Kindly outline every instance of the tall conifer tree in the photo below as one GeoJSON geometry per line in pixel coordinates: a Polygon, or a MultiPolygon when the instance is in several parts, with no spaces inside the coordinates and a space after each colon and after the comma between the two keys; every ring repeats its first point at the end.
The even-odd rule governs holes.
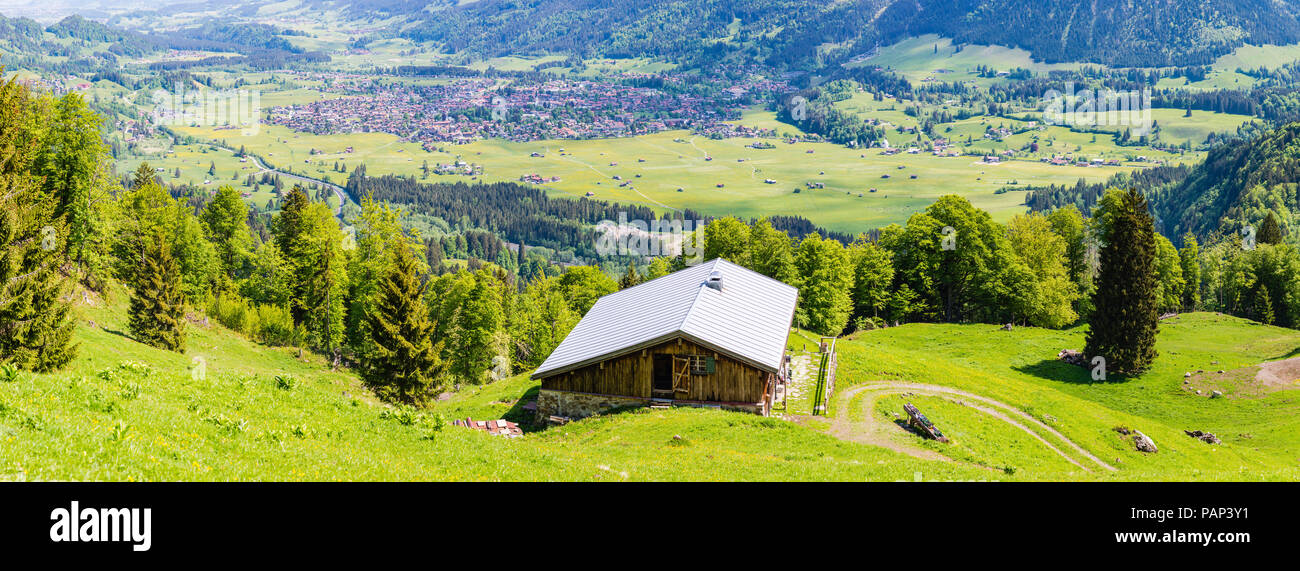
{"type": "Polygon", "coordinates": [[[1262,244],[1270,244],[1275,245],[1283,242],[1283,238],[1280,225],[1274,213],[1270,210],[1267,214],[1262,224],[1258,234],[1258,242],[1262,244]]]}
{"type": "Polygon", "coordinates": [[[621,277],[619,283],[620,289],[625,289],[636,286],[642,282],[641,276],[637,270],[635,263],[636,262],[630,261],[625,272],[621,277]]]}
{"type": "Polygon", "coordinates": [[[419,276],[418,265],[405,241],[399,243],[394,253],[392,267],[375,292],[366,316],[371,337],[369,346],[361,355],[361,376],[381,397],[398,402],[418,403],[431,396],[442,368],[440,357],[443,347],[443,343],[433,344],[431,335],[433,327],[427,306],[423,298],[427,285],[419,276]]]}
{"type": "Polygon", "coordinates": [[[1199,259],[1199,245],[1194,235],[1190,234],[1184,235],[1184,246],[1179,252],[1183,275],[1185,284],[1183,294],[1183,309],[1188,310],[1196,310],[1201,304],[1200,288],[1201,284],[1201,273],[1199,259]]]}
{"type": "Polygon", "coordinates": [[[1142,373],[1149,368],[1156,355],[1155,343],[1158,326],[1156,277],[1155,272],[1156,244],[1153,222],[1145,198],[1135,190],[1131,189],[1109,205],[1115,211],[1107,213],[1109,222],[1105,243],[1100,254],[1100,268],[1093,300],[1094,311],[1091,316],[1085,352],[1089,358],[1100,356],[1106,360],[1106,371],[1130,375],[1142,373]]]}
{"type": "Polygon", "coordinates": [[[142,342],[152,346],[183,353],[185,349],[185,330],[184,303],[179,266],[161,232],[155,231],[143,242],[142,262],[135,280],[129,308],[128,325],[132,333],[142,342]]]}
{"type": "Polygon", "coordinates": [[[64,220],[56,214],[56,203],[42,196],[39,179],[32,171],[38,144],[38,120],[30,93],[26,88],[11,80],[0,84],[0,363],[12,363],[24,368],[40,372],[58,369],[73,359],[77,347],[71,340],[74,324],[68,319],[69,305],[61,299],[66,280],[58,267],[64,262],[67,232],[64,220]]]}
{"type": "MultiPolygon", "coordinates": [[[[306,212],[311,202],[301,187],[295,186],[284,200],[280,212],[273,220],[271,226],[275,243],[291,268],[290,273],[294,275],[302,275],[303,265],[312,258],[309,254],[311,246],[305,238],[309,225],[306,212]]],[[[306,303],[308,284],[301,280],[292,286],[291,299],[291,310],[296,324],[303,324],[307,319],[308,309],[306,303]]]]}

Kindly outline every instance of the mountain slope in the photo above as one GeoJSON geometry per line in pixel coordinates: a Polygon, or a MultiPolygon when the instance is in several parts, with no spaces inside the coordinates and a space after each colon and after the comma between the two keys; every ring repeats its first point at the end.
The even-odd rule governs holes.
{"type": "Polygon", "coordinates": [[[1286,44],[1300,41],[1300,25],[1291,6],[1274,0],[1096,0],[1084,3],[1058,0],[896,0],[881,16],[876,26],[882,38],[893,39],[925,33],[938,33],[960,42],[1003,45],[1029,50],[1035,58],[1050,62],[1084,61],[1122,66],[1204,65],[1242,44],[1286,44]]]}
{"type": "Polygon", "coordinates": [[[830,3],[812,0],[686,0],[648,2],[637,0],[483,0],[461,5],[434,5],[407,16],[413,23],[401,27],[400,34],[412,39],[436,41],[456,50],[466,49],[488,55],[542,51],[607,56],[657,56],[684,61],[727,52],[744,52],[782,66],[809,67],[866,52],[873,47],[919,34],[936,33],[967,43],[1004,45],[1028,49],[1036,58],[1052,62],[1083,61],[1123,66],[1203,65],[1243,44],[1288,44],[1300,41],[1300,26],[1294,5],[1273,0],[1095,0],[1089,4],[1063,0],[844,0],[830,3]]]}
{"type": "Polygon", "coordinates": [[[1188,231],[1204,240],[1216,236],[1235,235],[1246,223],[1259,227],[1269,210],[1277,212],[1284,226],[1294,227],[1300,208],[1300,122],[1287,124],[1256,139],[1224,145],[1212,150],[1181,184],[1160,190],[1152,198],[1153,207],[1166,226],[1164,233],[1168,236],[1179,236],[1188,231]]]}
{"type": "Polygon", "coordinates": [[[1088,371],[1054,360],[1055,351],[1081,343],[1082,328],[1066,331],[1020,328],[1009,334],[986,325],[912,324],[843,338],[837,383],[848,420],[876,414],[905,447],[923,446],[958,461],[927,460],[830,436],[833,427],[820,417],[794,422],[737,413],[698,409],[640,410],[587,419],[508,440],[445,424],[447,418],[521,418],[521,405],[538,385],[525,375],[461,391],[423,411],[393,409],[376,401],[348,371],[332,372],[319,356],[255,344],[219,326],[192,323],[187,354],[164,352],[133,341],[125,332],[125,295],[78,306],[80,357],[64,372],[0,380],[0,480],[801,480],[911,480],[918,471],[928,480],[1083,480],[1294,479],[1297,390],[1260,393],[1250,380],[1196,378],[1197,388],[1222,388],[1228,399],[1200,398],[1181,385],[1182,372],[1213,361],[1231,372],[1286,355],[1297,344],[1297,332],[1214,314],[1186,314],[1161,326],[1161,356],[1152,372],[1139,379],[1088,383],[1088,371]],[[1079,470],[1010,425],[991,421],[959,399],[947,402],[911,396],[955,440],[951,447],[933,445],[891,425],[898,406],[883,407],[849,395],[856,387],[901,381],[935,383],[1005,402],[1043,421],[1119,471],[1079,470]],[[1142,430],[1160,442],[1160,454],[1145,456],[1111,429],[1121,424],[1142,430]],[[1184,428],[1220,433],[1225,443],[1213,447],[1184,436],[1184,428]]]}

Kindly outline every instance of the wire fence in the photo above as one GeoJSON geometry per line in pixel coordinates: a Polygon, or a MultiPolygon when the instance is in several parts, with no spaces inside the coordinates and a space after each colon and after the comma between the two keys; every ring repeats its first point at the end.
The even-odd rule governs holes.
{"type": "Polygon", "coordinates": [[[815,392],[813,415],[824,415],[828,413],[830,401],[834,392],[837,357],[835,350],[836,337],[822,337],[819,344],[820,354],[819,370],[815,392]]]}

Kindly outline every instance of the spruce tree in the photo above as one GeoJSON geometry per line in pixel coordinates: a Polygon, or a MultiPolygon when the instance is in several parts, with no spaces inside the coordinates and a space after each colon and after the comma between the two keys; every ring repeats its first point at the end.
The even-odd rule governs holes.
{"type": "Polygon", "coordinates": [[[57,203],[42,196],[40,179],[31,171],[38,151],[37,118],[30,93],[26,88],[11,80],[0,84],[0,363],[8,363],[39,372],[55,370],[65,365],[75,357],[77,347],[71,340],[75,324],[69,320],[69,304],[60,299],[66,282],[59,265],[65,261],[66,227],[64,220],[56,215],[57,203]]]}
{"type": "Polygon", "coordinates": [[[152,182],[158,182],[155,169],[146,162],[142,162],[133,173],[131,179],[131,189],[138,189],[152,182]]]}
{"type": "Polygon", "coordinates": [[[185,349],[185,336],[184,297],[180,287],[181,277],[178,265],[161,233],[155,231],[144,241],[142,260],[134,281],[134,288],[129,305],[128,326],[138,340],[151,346],[183,353],[185,349]]]}
{"type": "Polygon", "coordinates": [[[272,222],[271,227],[277,245],[283,253],[294,252],[300,249],[302,245],[300,239],[306,226],[305,217],[305,212],[311,201],[300,186],[295,186],[285,198],[282,204],[280,212],[272,222]]]}
{"type": "MultiPolygon", "coordinates": [[[[310,227],[306,212],[311,202],[301,187],[295,186],[284,200],[279,214],[275,216],[271,224],[274,241],[288,263],[292,274],[301,276],[304,272],[304,265],[309,264],[311,245],[305,237],[310,227]]],[[[303,324],[308,318],[306,300],[309,284],[303,279],[293,284],[291,295],[291,311],[296,324],[303,324]]]]}
{"type": "Polygon", "coordinates": [[[629,262],[626,272],[621,277],[619,283],[620,289],[626,289],[638,285],[642,280],[634,262],[629,262]]]}
{"type": "MultiPolygon", "coordinates": [[[[341,345],[344,340],[347,284],[346,259],[340,247],[340,236],[337,228],[327,225],[319,227],[312,239],[316,247],[306,259],[300,260],[301,265],[298,280],[307,286],[302,297],[306,318],[306,324],[316,345],[333,358],[333,365],[336,369],[341,359],[341,345]]],[[[333,218],[325,211],[324,218],[332,224],[333,218]]]]}
{"type": "Polygon", "coordinates": [[[1196,310],[1201,304],[1200,290],[1201,278],[1199,259],[1199,246],[1195,237],[1188,233],[1184,238],[1184,246],[1179,252],[1183,275],[1185,283],[1183,295],[1183,306],[1185,310],[1196,310]]]}
{"type": "Polygon", "coordinates": [[[1255,301],[1254,313],[1257,321],[1266,325],[1272,325],[1275,321],[1275,315],[1271,298],[1268,288],[1262,286],[1258,288],[1258,292],[1254,299],[1255,301]]]}
{"type": "Polygon", "coordinates": [[[383,398],[397,402],[418,403],[431,396],[442,368],[440,357],[443,347],[442,343],[433,344],[431,335],[433,328],[428,309],[423,298],[427,285],[418,273],[416,262],[405,242],[401,242],[394,253],[394,261],[391,270],[381,282],[366,315],[371,338],[367,350],[361,354],[360,365],[361,376],[383,398]]]}
{"type": "Polygon", "coordinates": [[[1092,299],[1094,307],[1086,340],[1085,354],[1090,358],[1098,356],[1104,357],[1107,371],[1129,375],[1139,374],[1148,369],[1156,355],[1155,343],[1158,326],[1156,277],[1155,272],[1156,245],[1153,222],[1145,198],[1135,190],[1131,189],[1109,205],[1114,211],[1106,213],[1109,223],[1105,243],[1100,253],[1100,269],[1092,299]]]}
{"type": "Polygon", "coordinates": [[[1258,243],[1275,245],[1283,242],[1283,238],[1279,222],[1273,212],[1269,211],[1264,219],[1257,237],[1258,243]]]}

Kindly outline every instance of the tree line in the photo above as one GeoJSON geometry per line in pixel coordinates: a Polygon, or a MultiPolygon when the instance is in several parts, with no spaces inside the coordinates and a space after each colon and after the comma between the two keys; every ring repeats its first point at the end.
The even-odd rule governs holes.
{"type": "Polygon", "coordinates": [[[903,224],[886,226],[875,236],[861,234],[849,246],[811,234],[796,241],[762,220],[750,226],[733,217],[711,221],[703,231],[705,259],[724,258],[799,288],[796,325],[828,336],[910,322],[966,322],[1011,323],[1061,329],[1087,320],[1091,326],[1086,351],[1089,356],[1104,356],[1116,373],[1141,373],[1155,356],[1154,343],[1158,313],[1197,307],[1199,276],[1197,247],[1193,238],[1181,252],[1155,231],[1149,207],[1140,192],[1110,189],[1087,218],[1072,205],[1045,214],[1034,212],[1018,215],[1003,225],[962,197],[947,194],[903,224]]]}

